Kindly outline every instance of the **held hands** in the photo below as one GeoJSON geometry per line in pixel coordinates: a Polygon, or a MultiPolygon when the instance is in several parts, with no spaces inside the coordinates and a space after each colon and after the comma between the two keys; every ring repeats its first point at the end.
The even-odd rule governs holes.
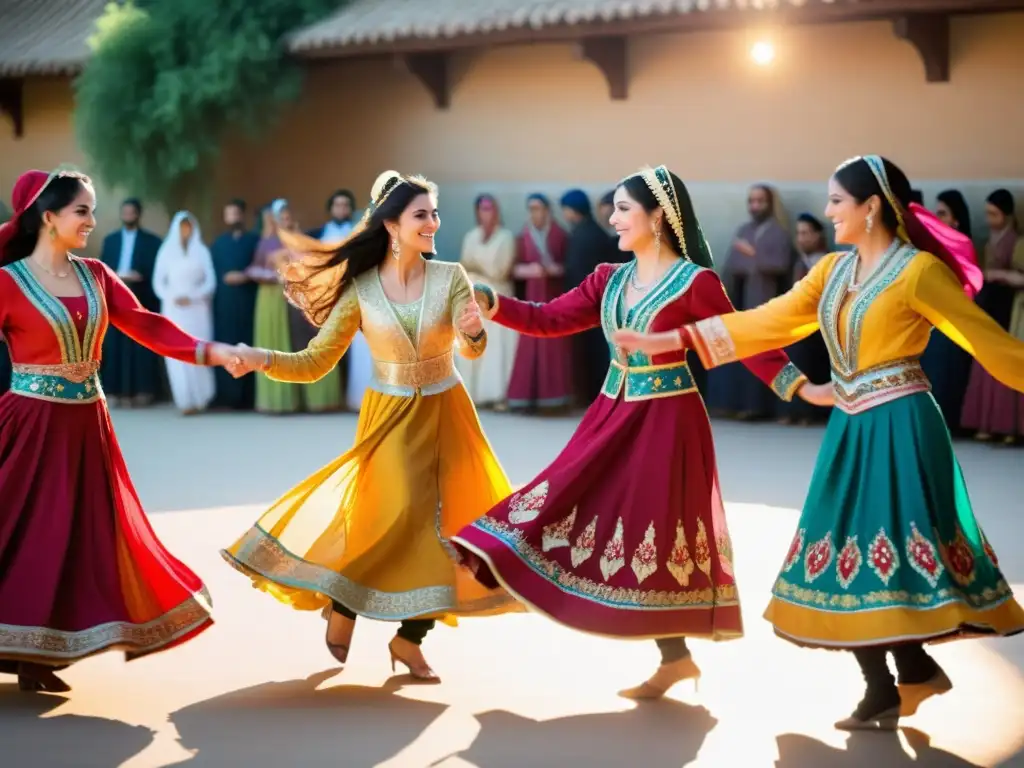
{"type": "Polygon", "coordinates": [[[464,308],[456,324],[459,331],[467,337],[474,338],[478,336],[483,330],[483,322],[480,308],[476,301],[471,301],[464,308]]]}
{"type": "Polygon", "coordinates": [[[801,398],[810,404],[823,407],[830,407],[834,405],[835,392],[832,383],[820,384],[813,384],[809,382],[805,382],[800,388],[798,393],[801,398]]]}
{"type": "Polygon", "coordinates": [[[240,344],[232,348],[232,354],[223,367],[234,377],[239,378],[253,371],[264,369],[268,355],[265,350],[249,347],[244,344],[240,344]]]}
{"type": "Polygon", "coordinates": [[[243,271],[229,271],[224,275],[223,280],[224,284],[230,286],[238,286],[249,282],[249,279],[243,271]]]}
{"type": "Polygon", "coordinates": [[[183,307],[190,306],[192,303],[191,299],[187,297],[180,297],[174,300],[174,304],[179,307],[183,307]]]}

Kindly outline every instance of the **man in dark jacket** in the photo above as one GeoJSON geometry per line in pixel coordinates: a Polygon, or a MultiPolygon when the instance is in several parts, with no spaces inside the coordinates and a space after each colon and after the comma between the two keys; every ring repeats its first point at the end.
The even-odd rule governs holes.
{"type": "MultiPolygon", "coordinates": [[[[565,286],[566,291],[579,287],[600,263],[621,263],[624,259],[615,242],[594,219],[590,200],[582,190],[574,189],[564,194],[560,202],[563,220],[571,227],[566,257],[565,286]]],[[[610,351],[602,329],[598,327],[577,335],[574,340],[574,362],[577,400],[581,404],[588,405],[598,397],[610,362],[610,351]]]]}

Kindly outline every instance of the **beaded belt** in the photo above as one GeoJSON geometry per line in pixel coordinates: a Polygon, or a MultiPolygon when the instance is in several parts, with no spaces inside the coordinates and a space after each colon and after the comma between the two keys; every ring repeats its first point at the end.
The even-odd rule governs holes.
{"type": "Polygon", "coordinates": [[[442,355],[424,360],[404,363],[373,360],[373,376],[370,387],[382,393],[403,396],[411,396],[417,392],[427,395],[440,393],[452,387],[461,380],[455,367],[453,350],[442,355]]]}
{"type": "Polygon", "coordinates": [[[688,365],[684,362],[632,367],[623,365],[616,360],[612,360],[602,388],[602,394],[613,399],[617,398],[625,387],[625,401],[635,401],[680,395],[696,391],[696,386],[688,365]]]}
{"type": "Polygon", "coordinates": [[[917,358],[906,358],[885,363],[857,373],[852,378],[846,378],[833,369],[832,378],[835,394],[835,406],[846,413],[855,414],[911,394],[930,391],[931,385],[917,358]]]}
{"type": "Polygon", "coordinates": [[[103,398],[103,393],[98,374],[99,361],[86,361],[84,362],[44,365],[12,364],[11,391],[19,395],[60,403],[91,403],[103,398]]]}

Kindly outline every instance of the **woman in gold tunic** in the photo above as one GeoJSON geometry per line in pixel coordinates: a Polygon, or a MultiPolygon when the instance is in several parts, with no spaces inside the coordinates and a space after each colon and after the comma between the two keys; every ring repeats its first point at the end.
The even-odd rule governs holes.
{"type": "Polygon", "coordinates": [[[373,378],[361,408],[354,447],[281,497],[223,556],[259,588],[299,610],[324,610],[328,616],[327,645],[337,661],[346,662],[357,615],[402,623],[389,648],[392,660],[405,664],[415,678],[437,681],[419,646],[437,618],[454,625],[456,615],[482,615],[521,610],[503,591],[486,589],[456,565],[448,538],[510,493],[510,484],[482,431],[475,409],[455,368],[453,351],[473,359],[484,352],[487,337],[462,265],[430,260],[439,223],[435,185],[425,180],[388,171],[373,186],[373,203],[352,235],[339,245],[322,244],[302,235],[281,233],[287,247],[306,256],[285,274],[287,295],[321,329],[305,350],[293,354],[251,348],[241,352],[232,370],[236,375],[257,369],[277,381],[313,382],[333,370],[359,329],[367,340],[374,361],[373,378]]]}

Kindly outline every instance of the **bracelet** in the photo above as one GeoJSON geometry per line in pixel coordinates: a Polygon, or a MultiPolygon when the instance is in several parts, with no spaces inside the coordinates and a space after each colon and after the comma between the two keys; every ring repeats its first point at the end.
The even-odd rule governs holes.
{"type": "Polygon", "coordinates": [[[263,365],[261,371],[268,371],[272,367],[273,359],[273,353],[269,350],[264,350],[264,360],[263,365]]]}

